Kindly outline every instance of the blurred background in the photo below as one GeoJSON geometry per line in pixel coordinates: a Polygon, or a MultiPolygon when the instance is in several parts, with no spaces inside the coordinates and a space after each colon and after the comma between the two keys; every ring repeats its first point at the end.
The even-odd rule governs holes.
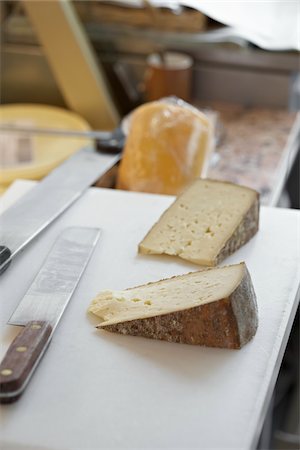
{"type": "MultiPolygon", "coordinates": [[[[294,43],[287,40],[281,44],[275,41],[272,35],[263,42],[265,49],[254,44],[259,42],[258,33],[255,27],[255,14],[249,17],[250,27],[240,28],[227,26],[205,15],[200,11],[190,7],[181,6],[178,2],[160,2],[169,6],[156,7],[146,1],[129,2],[113,1],[73,1],[72,6],[103,70],[107,79],[113,99],[120,114],[125,114],[144,99],[143,83],[147,56],[153,52],[171,50],[187,53],[192,56],[194,61],[192,95],[194,100],[209,101],[216,100],[242,103],[246,105],[298,109],[300,104],[299,77],[299,53],[295,47],[299,38],[299,23],[294,43]],[[251,26],[253,30],[252,42],[245,38],[251,33],[251,26]]],[[[3,103],[22,102],[44,103],[64,107],[68,106],[44,49],[33,22],[26,12],[25,4],[31,2],[1,1],[1,19],[2,41],[1,58],[2,62],[1,93],[3,103]]],[[[59,32],[47,13],[47,20],[51,25],[50,35],[43,36],[42,40],[53,39],[53,34],[59,32]]],[[[278,34],[278,24],[284,22],[285,18],[278,10],[277,22],[270,26],[277,26],[274,36],[278,34]]],[[[258,17],[260,14],[260,3],[264,8],[261,12],[266,15],[270,12],[265,7],[266,2],[258,2],[258,17]]],[[[232,8],[232,15],[236,14],[234,3],[227,2],[227,10],[232,8]]],[[[42,3],[44,9],[50,7],[51,13],[51,2],[46,1],[42,3]]],[[[212,10],[216,9],[216,2],[212,2],[212,10]]],[[[291,24],[297,29],[297,21],[291,24]]],[[[263,17],[266,26],[268,18],[263,17]]],[[[289,27],[288,36],[293,32],[289,27]]],[[[63,34],[57,38],[64,40],[63,34]]]]}
{"type": "MultiPolygon", "coordinates": [[[[91,130],[113,130],[122,118],[144,102],[167,95],[177,95],[199,108],[216,113],[218,119],[216,129],[216,151],[210,163],[207,175],[248,185],[259,190],[262,196],[262,203],[267,205],[299,208],[299,122],[300,96],[299,51],[300,42],[299,2],[263,2],[137,1],[2,1],[0,5],[1,37],[1,74],[0,81],[1,101],[0,120],[4,123],[86,131],[91,130]],[[163,81],[174,53],[183,75],[166,86],[163,81]],[[155,82],[150,82],[150,74],[158,77],[155,82]]],[[[299,313],[293,329],[266,420],[263,426],[259,448],[299,449],[299,313]]],[[[74,138],[62,144],[48,137],[42,143],[45,150],[42,162],[26,164],[26,154],[31,152],[29,137],[19,136],[25,161],[18,160],[18,167],[4,151],[1,155],[0,182],[3,192],[16,177],[40,179],[62,160],[83,145],[83,141],[74,138]]],[[[2,132],[2,150],[11,137],[2,132]]],[[[108,187],[115,187],[112,178],[108,187]]]]}

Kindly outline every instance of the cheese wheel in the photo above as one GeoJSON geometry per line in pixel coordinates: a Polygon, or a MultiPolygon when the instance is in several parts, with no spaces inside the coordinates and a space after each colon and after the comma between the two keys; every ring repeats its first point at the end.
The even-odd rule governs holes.
{"type": "Polygon", "coordinates": [[[131,119],[130,128],[119,169],[117,183],[117,188],[129,190],[165,194],[179,194],[186,185],[196,178],[204,174],[207,166],[211,145],[211,124],[207,117],[195,108],[157,101],[145,104],[135,110],[131,119]]]}

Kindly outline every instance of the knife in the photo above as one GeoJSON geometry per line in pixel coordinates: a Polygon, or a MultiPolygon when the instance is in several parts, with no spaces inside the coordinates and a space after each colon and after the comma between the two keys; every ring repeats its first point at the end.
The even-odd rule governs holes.
{"type": "Polygon", "coordinates": [[[85,139],[94,139],[97,147],[102,150],[113,153],[120,152],[123,148],[125,143],[127,131],[126,127],[130,117],[128,114],[122,121],[120,126],[119,126],[112,131],[96,131],[92,130],[86,131],[82,131],[65,129],[49,128],[33,127],[21,126],[14,124],[13,125],[5,124],[0,125],[0,133],[11,133],[15,135],[21,133],[29,136],[32,135],[37,136],[42,135],[57,136],[63,138],[68,138],[73,137],[85,139]]]}
{"type": "Polygon", "coordinates": [[[23,392],[26,386],[51,340],[52,335],[84,271],[100,235],[100,230],[96,228],[74,227],[65,229],[56,241],[39,272],[27,292],[9,320],[7,324],[25,327],[11,344],[0,365],[0,403],[10,403],[18,399],[23,392]]]}
{"type": "Polygon", "coordinates": [[[0,274],[4,272],[14,257],[33,239],[72,204],[76,200],[82,195],[85,190],[119,161],[121,155],[100,154],[91,149],[86,148],[81,150],[68,159],[41,181],[31,190],[0,216],[0,274]]]}

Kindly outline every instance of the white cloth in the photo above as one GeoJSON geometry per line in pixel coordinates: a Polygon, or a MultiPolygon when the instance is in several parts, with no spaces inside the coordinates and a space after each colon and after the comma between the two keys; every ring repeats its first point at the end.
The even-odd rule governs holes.
{"type": "MultiPolygon", "coordinates": [[[[232,40],[240,38],[246,39],[262,48],[269,50],[296,50],[300,51],[300,0],[294,0],[199,0],[148,0],[154,6],[167,6],[172,7],[180,5],[190,7],[200,11],[223,24],[228,26],[224,32],[224,36],[218,32],[204,33],[206,43],[211,39],[214,42],[222,40],[232,40]]],[[[125,0],[116,2],[140,7],[144,4],[143,0],[125,0]]]]}

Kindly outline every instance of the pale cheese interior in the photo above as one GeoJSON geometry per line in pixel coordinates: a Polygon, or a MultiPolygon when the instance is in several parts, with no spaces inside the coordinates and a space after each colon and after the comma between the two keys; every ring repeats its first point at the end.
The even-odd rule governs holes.
{"type": "Polygon", "coordinates": [[[139,252],[150,254],[163,254],[176,255],[199,264],[208,265],[214,265],[217,256],[227,241],[233,234],[256,199],[256,191],[232,184],[199,179],[190,186],[171,206],[162,216],[139,245],[139,252]]]}
{"type": "Polygon", "coordinates": [[[191,308],[228,297],[236,288],[242,280],[245,268],[244,263],[240,264],[204,270],[163,280],[134,288],[125,290],[115,291],[108,290],[101,292],[92,302],[88,311],[98,316],[102,321],[101,326],[104,326],[136,319],[141,319],[170,313],[191,308]]]}

